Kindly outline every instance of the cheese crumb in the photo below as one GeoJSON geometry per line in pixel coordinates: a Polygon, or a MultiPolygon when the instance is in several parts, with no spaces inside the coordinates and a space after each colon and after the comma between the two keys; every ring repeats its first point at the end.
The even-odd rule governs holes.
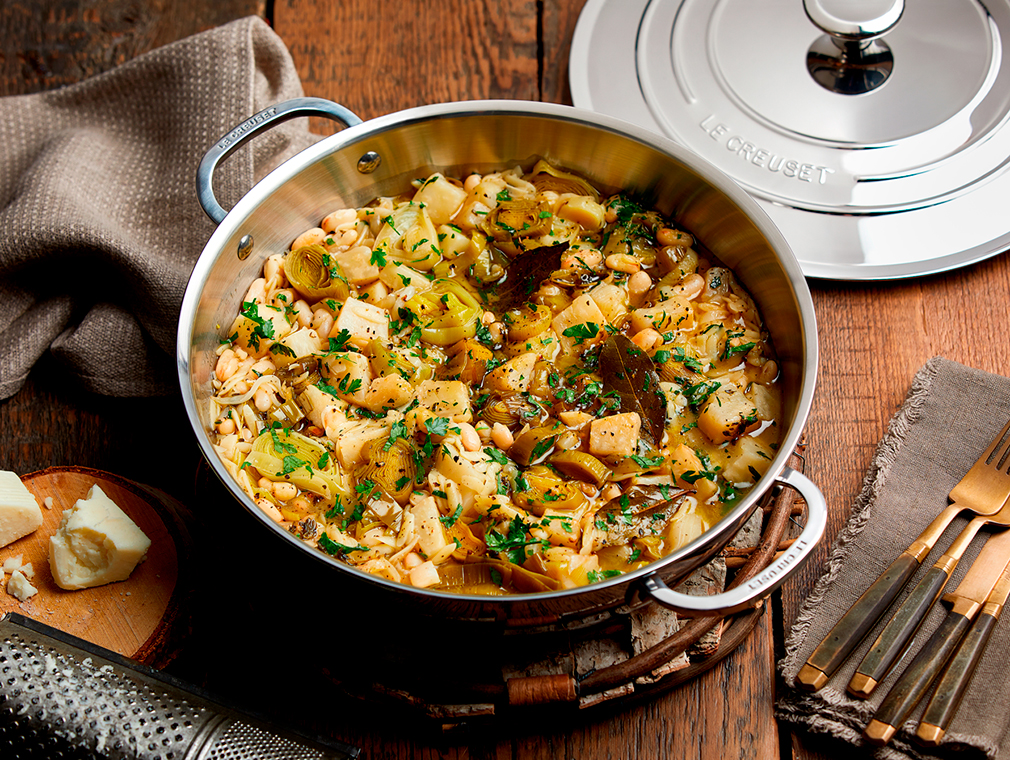
{"type": "Polygon", "coordinates": [[[38,593],[38,591],[19,570],[15,570],[12,574],[7,584],[7,591],[22,602],[38,593]]]}
{"type": "Polygon", "coordinates": [[[9,471],[0,471],[0,547],[6,546],[38,529],[43,521],[38,502],[25,486],[18,475],[9,471]]]}
{"type": "Polygon", "coordinates": [[[96,484],[89,491],[85,499],[78,500],[72,508],[64,511],[60,527],[50,539],[49,563],[55,581],[62,589],[73,590],[94,587],[117,581],[125,580],[145,557],[151,541],[143,532],[96,484]]]}

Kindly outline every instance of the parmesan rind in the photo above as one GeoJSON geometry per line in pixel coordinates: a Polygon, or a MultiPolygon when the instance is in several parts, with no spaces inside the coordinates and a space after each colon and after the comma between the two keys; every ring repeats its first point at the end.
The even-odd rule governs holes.
{"type": "Polygon", "coordinates": [[[50,539],[49,563],[55,581],[62,589],[73,590],[94,587],[126,579],[146,556],[152,542],[141,530],[96,484],[89,491],[85,499],[78,500],[71,509],[64,511],[60,527],[50,539]]]}

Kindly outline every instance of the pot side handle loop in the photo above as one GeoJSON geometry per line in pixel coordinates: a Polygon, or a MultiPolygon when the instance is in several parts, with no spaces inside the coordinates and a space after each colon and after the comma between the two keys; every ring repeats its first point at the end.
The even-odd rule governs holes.
{"type": "Polygon", "coordinates": [[[645,594],[659,604],[677,612],[693,615],[725,615],[737,612],[754,606],[757,601],[764,598],[781,585],[788,575],[806,560],[824,534],[827,518],[827,508],[825,499],[817,487],[804,475],[787,467],[776,480],[798,491],[807,503],[807,517],[805,526],[794,542],[781,556],[752,578],[738,587],[721,593],[708,596],[693,596],[677,592],[668,587],[655,573],[645,576],[640,582],[645,594]]]}
{"type": "Polygon", "coordinates": [[[231,130],[217,141],[206,153],[200,163],[197,174],[197,195],[203,209],[216,224],[220,224],[227,214],[215,197],[212,186],[213,174],[218,164],[246,142],[276,125],[297,117],[310,116],[321,116],[340,122],[347,128],[362,123],[361,119],[348,109],[334,102],[320,98],[304,97],[285,101],[265,109],[254,115],[231,130]]]}

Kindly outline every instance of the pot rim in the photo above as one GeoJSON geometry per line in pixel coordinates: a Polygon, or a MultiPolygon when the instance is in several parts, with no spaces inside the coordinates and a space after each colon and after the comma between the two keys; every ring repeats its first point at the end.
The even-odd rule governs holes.
{"type": "Polygon", "coordinates": [[[810,412],[818,367],[818,340],[813,302],[799,263],[781,232],[752,197],[725,173],[687,149],[662,136],[616,118],[567,105],[515,100],[474,100],[420,106],[381,116],[346,128],[297,153],[264,176],[235,204],[208,240],[193,269],[183,298],[177,337],[177,368],[186,411],[202,452],[221,481],[257,519],[282,538],[326,564],[396,592],[406,591],[425,599],[511,606],[545,603],[633,584],[691,555],[701,555],[726,532],[728,526],[750,514],[778,480],[799,441],[810,412]],[[240,231],[241,225],[276,191],[301,172],[333,152],[388,130],[436,119],[491,115],[497,117],[547,117],[609,132],[667,154],[721,192],[745,214],[767,240],[791,283],[806,355],[794,417],[767,472],[744,499],[697,539],[640,569],[586,586],[556,591],[489,596],[417,588],[363,572],[305,544],[272,521],[225,471],[204,427],[191,388],[190,358],[198,301],[216,261],[223,254],[225,243],[240,231]]]}

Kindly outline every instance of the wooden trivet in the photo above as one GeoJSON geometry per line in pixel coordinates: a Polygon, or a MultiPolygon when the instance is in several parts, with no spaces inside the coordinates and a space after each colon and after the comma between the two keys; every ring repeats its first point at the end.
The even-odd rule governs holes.
{"type": "Polygon", "coordinates": [[[23,602],[0,589],[0,615],[14,611],[152,667],[161,667],[172,659],[186,627],[188,583],[181,569],[180,556],[186,555],[192,543],[184,521],[183,507],[166,495],[110,473],[82,467],[55,467],[21,476],[23,481],[40,503],[44,524],[34,532],[0,549],[0,562],[21,554],[23,563],[31,562],[35,574],[31,581],[39,592],[23,602]],[[57,587],[48,563],[50,537],[60,525],[63,511],[72,507],[95,483],[152,539],[147,557],[126,580],[94,588],[69,591],[57,587]],[[51,498],[51,506],[46,506],[46,498],[51,498]]]}

